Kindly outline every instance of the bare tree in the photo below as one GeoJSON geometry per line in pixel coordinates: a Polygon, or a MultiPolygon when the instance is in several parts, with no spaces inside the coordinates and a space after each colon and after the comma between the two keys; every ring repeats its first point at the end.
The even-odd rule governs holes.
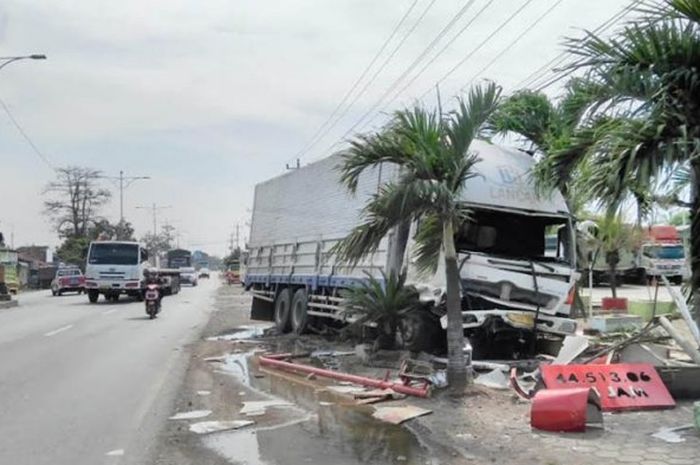
{"type": "Polygon", "coordinates": [[[111,195],[108,190],[99,187],[98,182],[100,175],[100,171],[83,167],[70,166],[56,169],[57,179],[49,183],[44,190],[43,194],[50,198],[44,202],[45,211],[52,219],[58,232],[61,237],[86,237],[90,226],[97,222],[100,208],[109,200],[111,195]]]}

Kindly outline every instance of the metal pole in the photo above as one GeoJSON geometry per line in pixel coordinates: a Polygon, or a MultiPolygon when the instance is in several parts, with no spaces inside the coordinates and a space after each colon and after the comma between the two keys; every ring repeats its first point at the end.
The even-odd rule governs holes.
{"type": "Polygon", "coordinates": [[[120,170],[119,176],[120,190],[120,223],[122,223],[123,225],[124,219],[123,204],[124,200],[123,195],[124,185],[123,183],[124,179],[123,174],[123,170],[120,170]]]}
{"type": "Polygon", "coordinates": [[[152,207],[153,209],[153,233],[154,241],[157,234],[157,218],[156,220],[157,212],[156,205],[154,202],[152,207]]]}

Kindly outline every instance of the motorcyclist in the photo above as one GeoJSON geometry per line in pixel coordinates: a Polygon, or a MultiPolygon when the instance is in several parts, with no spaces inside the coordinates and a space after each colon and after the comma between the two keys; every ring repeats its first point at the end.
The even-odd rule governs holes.
{"type": "Polygon", "coordinates": [[[163,282],[163,278],[159,275],[155,269],[148,269],[148,268],[144,270],[144,289],[150,284],[154,284],[158,286],[158,304],[160,305],[163,295],[162,290],[163,282]]]}

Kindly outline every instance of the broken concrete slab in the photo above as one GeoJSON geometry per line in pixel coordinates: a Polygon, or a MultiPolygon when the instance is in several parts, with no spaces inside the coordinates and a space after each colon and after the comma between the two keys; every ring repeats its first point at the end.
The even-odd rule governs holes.
{"type": "Polygon", "coordinates": [[[602,333],[606,333],[629,330],[637,330],[641,328],[643,324],[643,321],[641,317],[634,315],[626,315],[603,315],[592,317],[589,321],[589,327],[602,333]]]}
{"type": "Polygon", "coordinates": [[[206,434],[223,431],[237,429],[254,424],[255,422],[251,420],[232,420],[228,421],[205,421],[191,424],[189,427],[189,431],[199,434],[206,434]]]}
{"type": "Polygon", "coordinates": [[[192,411],[184,412],[180,412],[174,415],[169,418],[171,420],[183,420],[203,418],[208,416],[213,412],[210,410],[194,410],[192,411]]]}
{"type": "Polygon", "coordinates": [[[564,340],[561,349],[552,363],[557,365],[568,364],[575,360],[580,355],[589,347],[589,338],[581,335],[567,335],[564,340]]]}
{"type": "Polygon", "coordinates": [[[375,407],[375,412],[371,415],[375,418],[396,425],[400,424],[408,420],[432,413],[432,411],[425,409],[408,405],[410,406],[390,407],[375,407]]]}
{"type": "Polygon", "coordinates": [[[657,344],[649,343],[634,343],[625,347],[618,352],[620,363],[648,363],[658,367],[668,365],[669,352],[668,348],[657,344]]]}
{"type": "Polygon", "coordinates": [[[510,389],[510,385],[509,378],[501,369],[495,369],[487,373],[482,374],[477,377],[474,382],[479,385],[495,389],[501,389],[505,390],[510,389]]]}

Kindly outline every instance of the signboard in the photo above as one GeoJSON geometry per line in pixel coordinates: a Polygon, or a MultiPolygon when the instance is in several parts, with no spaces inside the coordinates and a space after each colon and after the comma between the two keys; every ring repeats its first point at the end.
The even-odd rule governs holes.
{"type": "Polygon", "coordinates": [[[588,365],[542,365],[541,370],[544,382],[548,389],[593,388],[600,397],[602,410],[609,411],[666,408],[675,407],[675,402],[654,367],[650,364],[621,364],[599,365],[588,365]]]}

